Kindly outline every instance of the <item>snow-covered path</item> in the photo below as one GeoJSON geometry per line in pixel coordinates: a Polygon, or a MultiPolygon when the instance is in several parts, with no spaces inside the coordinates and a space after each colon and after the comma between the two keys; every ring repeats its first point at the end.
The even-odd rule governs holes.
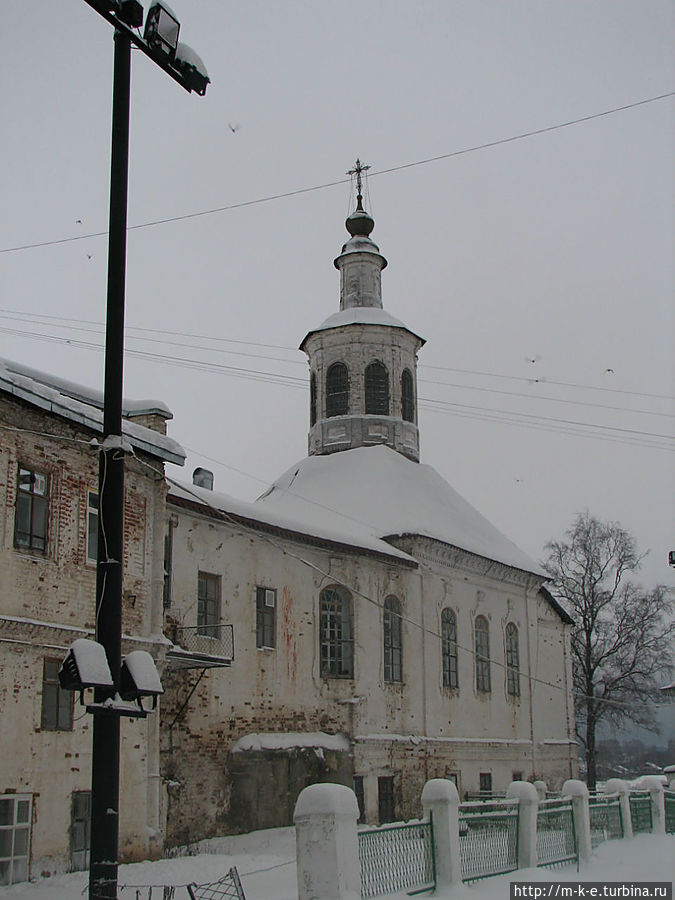
{"type": "MultiPolygon", "coordinates": [[[[204,842],[209,851],[200,855],[126,865],[119,868],[119,900],[136,900],[137,886],[173,884],[182,885],[192,882],[208,882],[222,876],[233,865],[237,867],[248,900],[296,900],[295,830],[288,827],[204,842]]],[[[577,873],[575,865],[556,870],[543,869],[525,870],[482,881],[470,887],[457,888],[450,893],[438,893],[435,897],[469,900],[508,900],[510,881],[562,881],[566,882],[675,881],[675,836],[640,835],[629,841],[611,841],[599,846],[591,862],[577,873]]],[[[74,873],[0,889],[0,898],[24,898],[28,900],[78,900],[86,893],[87,873],[74,873]]],[[[178,889],[175,900],[187,900],[187,891],[178,889]]],[[[141,900],[148,900],[147,886],[141,894],[141,900]]],[[[402,900],[408,895],[400,894],[397,900],[402,900]]],[[[153,896],[162,897],[157,890],[153,896]]]]}

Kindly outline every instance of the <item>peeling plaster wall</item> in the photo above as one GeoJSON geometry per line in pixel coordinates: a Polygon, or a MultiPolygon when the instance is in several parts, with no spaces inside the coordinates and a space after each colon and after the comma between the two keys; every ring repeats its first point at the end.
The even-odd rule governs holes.
{"type": "MultiPolygon", "coordinates": [[[[0,712],[0,793],[32,793],[31,875],[66,870],[70,867],[69,838],[72,792],[91,790],[91,718],[75,700],[72,731],[42,731],[42,687],[44,658],[62,661],[74,638],[94,636],[96,566],[86,561],[87,491],[98,491],[98,454],[87,445],[93,434],[8,396],[0,394],[0,712]],[[44,553],[14,547],[14,521],[19,464],[49,474],[49,521],[47,549],[44,553]]],[[[144,466],[132,459],[127,464],[125,482],[125,536],[123,632],[133,638],[123,640],[123,653],[141,647],[157,655],[161,646],[151,639],[153,606],[161,611],[161,559],[156,561],[155,538],[163,540],[166,490],[158,462],[143,457],[144,466]]],[[[160,851],[161,838],[156,831],[160,813],[149,804],[152,768],[157,772],[158,738],[156,722],[122,719],[120,851],[121,859],[139,859],[160,851]]],[[[155,625],[161,627],[161,613],[154,612],[155,625]]]]}
{"type": "MultiPolygon", "coordinates": [[[[396,542],[422,562],[418,569],[359,553],[343,553],[276,536],[265,536],[168,500],[173,522],[172,602],[166,619],[182,626],[197,626],[197,572],[208,572],[221,577],[221,622],[234,625],[235,656],[232,668],[172,672],[164,681],[170,687],[163,703],[162,766],[169,787],[167,841],[171,844],[242,829],[228,752],[237,738],[256,732],[323,732],[346,735],[352,743],[352,773],[363,776],[368,822],[378,822],[377,777],[393,774],[398,817],[419,816],[421,787],[428,778],[457,774],[461,791],[478,791],[480,772],[491,772],[494,791],[504,791],[517,772],[524,778],[543,778],[554,788],[576,771],[575,748],[571,745],[564,690],[544,689],[527,678],[530,660],[536,677],[558,681],[564,688],[566,661],[563,650],[566,638],[562,622],[537,596],[540,579],[459,551],[445,559],[437,542],[419,538],[396,542]],[[353,588],[354,678],[323,678],[320,673],[319,594],[325,586],[343,583],[353,588]],[[401,600],[403,617],[403,683],[385,683],[381,606],[390,594],[401,600]],[[458,620],[459,690],[443,689],[440,644],[440,614],[445,605],[454,609],[458,620]],[[476,691],[473,656],[473,620],[478,613],[486,616],[490,624],[492,690],[488,695],[476,691]],[[276,649],[256,649],[256,585],[277,590],[276,649]],[[521,695],[511,698],[506,690],[504,628],[512,620],[519,629],[521,695]],[[199,683],[186,706],[182,708],[199,677],[199,683]]],[[[269,771],[285,764],[279,751],[275,759],[261,756],[258,763],[269,771]]]]}

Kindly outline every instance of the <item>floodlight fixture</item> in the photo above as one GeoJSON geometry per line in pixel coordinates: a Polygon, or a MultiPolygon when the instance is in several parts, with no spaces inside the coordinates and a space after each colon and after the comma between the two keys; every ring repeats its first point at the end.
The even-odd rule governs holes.
{"type": "Polygon", "coordinates": [[[205,65],[197,53],[189,45],[179,42],[176,48],[174,66],[182,74],[188,88],[201,96],[205,95],[207,87],[210,81],[205,65]]]}
{"type": "Polygon", "coordinates": [[[119,7],[118,18],[127,25],[132,28],[140,28],[143,23],[143,8],[141,4],[138,0],[120,0],[119,7]]]}
{"type": "Polygon", "coordinates": [[[105,650],[102,644],[92,640],[82,638],[74,641],[59,670],[58,676],[60,685],[64,690],[79,691],[82,699],[85,688],[97,688],[112,689],[114,685],[105,650]]]}
{"type": "Polygon", "coordinates": [[[152,708],[155,709],[157,704],[157,697],[164,692],[154,660],[149,652],[142,650],[130,652],[123,660],[120,675],[119,693],[122,700],[127,701],[136,701],[142,710],[142,697],[151,697],[153,702],[152,708]]]}
{"type": "Polygon", "coordinates": [[[148,12],[144,33],[144,38],[148,46],[173,60],[175,56],[180,28],[180,23],[168,4],[161,0],[156,0],[151,5],[148,12]]]}

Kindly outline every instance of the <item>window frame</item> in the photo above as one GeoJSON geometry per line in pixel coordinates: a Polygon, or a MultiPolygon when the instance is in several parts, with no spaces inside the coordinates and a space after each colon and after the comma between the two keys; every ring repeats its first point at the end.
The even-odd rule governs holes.
{"type": "Polygon", "coordinates": [[[349,371],[346,364],[341,361],[336,361],[328,367],[325,380],[326,386],[325,396],[326,408],[325,414],[326,418],[333,418],[349,414],[349,371]]]}
{"type": "Polygon", "coordinates": [[[379,825],[383,825],[387,823],[396,821],[395,775],[382,775],[378,777],[378,817],[379,825]]]}
{"type": "Polygon", "coordinates": [[[99,498],[98,490],[86,489],[86,506],[85,557],[86,563],[96,565],[98,556],[99,498]],[[92,497],[95,497],[95,505],[92,504],[92,497]],[[92,540],[94,552],[92,556],[92,540]]]}
{"type": "Polygon", "coordinates": [[[310,427],[312,427],[316,424],[317,418],[317,383],[316,374],[313,370],[310,374],[310,427]]]}
{"type": "Polygon", "coordinates": [[[222,579],[220,575],[199,570],[198,575],[197,604],[197,636],[218,639],[221,614],[221,583],[222,579]],[[208,590],[205,595],[201,590],[202,584],[206,586],[215,586],[214,596],[208,596],[208,590]]]}
{"type": "Polygon", "coordinates": [[[276,625],[277,589],[260,586],[256,586],[256,649],[276,650],[276,625]],[[269,605],[270,594],[273,603],[269,605]]]}
{"type": "Polygon", "coordinates": [[[0,885],[7,886],[30,880],[30,863],[32,836],[32,807],[33,795],[20,793],[14,794],[0,794],[0,832],[11,832],[9,855],[0,856],[0,885]],[[25,846],[17,846],[17,832],[25,833],[25,846]],[[11,816],[3,816],[2,809],[4,803],[11,804],[11,816]],[[7,862],[8,878],[4,881],[2,867],[7,862]],[[19,809],[23,803],[27,806],[21,810],[26,813],[25,817],[19,817],[19,809]],[[18,878],[15,872],[15,867],[19,869],[18,878]]]}
{"type": "Polygon", "coordinates": [[[50,489],[50,476],[48,472],[39,470],[29,464],[19,463],[17,474],[14,528],[14,548],[46,554],[48,550],[49,535],[50,489]],[[37,479],[44,479],[44,489],[42,493],[35,490],[37,479]],[[43,534],[41,535],[35,526],[38,513],[42,520],[43,534]],[[28,515],[28,530],[20,530],[20,520],[28,515]],[[29,476],[28,489],[22,486],[22,477],[25,483],[25,476],[29,476]],[[26,536],[20,539],[19,534],[26,536]]]}
{"type": "Polygon", "coordinates": [[[390,394],[389,373],[385,365],[380,360],[374,360],[366,366],[364,373],[364,399],[366,415],[385,416],[390,416],[390,394]]]}
{"type": "Polygon", "coordinates": [[[329,585],[321,591],[319,601],[319,636],[320,650],[319,655],[320,673],[322,678],[354,678],[354,634],[352,608],[352,596],[347,590],[338,585],[329,585]]]}
{"type": "Polygon", "coordinates": [[[479,772],[479,792],[482,797],[487,794],[492,795],[493,789],[492,772],[479,772]]]}
{"type": "Polygon", "coordinates": [[[41,722],[40,727],[42,731],[57,732],[73,732],[73,692],[65,690],[60,685],[58,674],[61,661],[46,656],[43,660],[41,709],[41,722]]]}
{"type": "Polygon", "coordinates": [[[481,614],[475,617],[474,626],[475,673],[477,691],[484,693],[491,693],[491,672],[490,657],[489,634],[489,624],[487,618],[481,614]]]}
{"type": "Polygon", "coordinates": [[[401,416],[403,420],[411,423],[415,423],[415,410],[414,381],[412,373],[408,368],[404,368],[401,374],[401,416]]]}
{"type": "Polygon", "coordinates": [[[457,614],[449,607],[445,607],[441,612],[441,641],[442,663],[442,683],[444,688],[455,690],[459,688],[458,665],[457,620],[457,614]],[[451,625],[452,630],[451,634],[448,633],[451,625]]]}
{"type": "Polygon", "coordinates": [[[511,697],[516,697],[520,696],[520,672],[519,649],[519,640],[518,629],[514,622],[509,622],[506,627],[505,632],[505,649],[506,667],[507,695],[511,697]]]}
{"type": "Polygon", "coordinates": [[[357,820],[357,824],[365,824],[366,820],[365,801],[365,779],[363,775],[359,774],[354,774],[352,778],[352,788],[356,798],[359,812],[359,816],[357,820]]]}
{"type": "Polygon", "coordinates": [[[396,596],[390,595],[384,600],[383,619],[383,673],[385,683],[395,684],[403,682],[403,657],[402,618],[401,603],[396,596]]]}

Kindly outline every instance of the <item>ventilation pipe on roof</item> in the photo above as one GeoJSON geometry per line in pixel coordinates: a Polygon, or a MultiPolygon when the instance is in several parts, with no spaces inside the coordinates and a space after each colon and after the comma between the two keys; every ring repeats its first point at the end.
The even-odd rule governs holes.
{"type": "Polygon", "coordinates": [[[212,491],[214,483],[214,476],[212,472],[202,467],[197,467],[193,472],[192,478],[193,482],[193,485],[212,491]]]}

